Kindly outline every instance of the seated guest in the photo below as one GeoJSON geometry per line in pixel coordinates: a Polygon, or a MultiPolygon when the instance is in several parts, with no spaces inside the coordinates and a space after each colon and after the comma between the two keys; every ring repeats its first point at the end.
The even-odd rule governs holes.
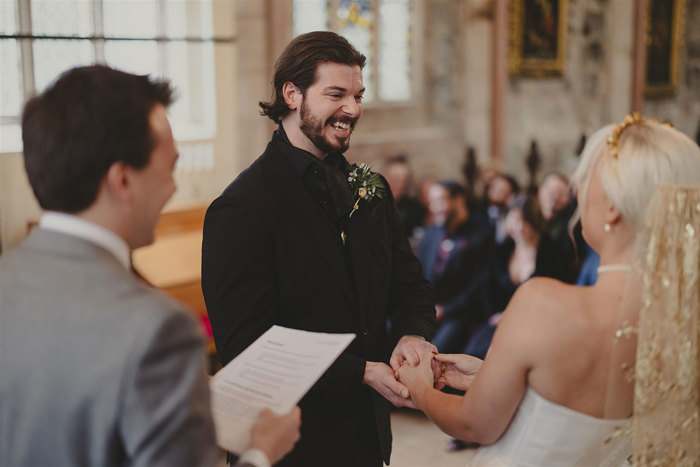
{"type": "Polygon", "coordinates": [[[546,221],[549,221],[558,215],[570,206],[573,199],[569,185],[568,179],[562,174],[555,172],[550,172],[544,178],[538,189],[537,195],[543,216],[546,221]]]}
{"type": "Polygon", "coordinates": [[[574,241],[569,231],[569,222],[576,209],[576,202],[572,195],[567,177],[556,172],[552,172],[545,176],[538,189],[538,199],[542,211],[542,215],[547,223],[543,235],[547,242],[553,245],[566,260],[560,265],[565,268],[557,277],[564,282],[572,283],[576,281],[580,267],[578,256],[585,254],[586,245],[582,238],[580,226],[576,227],[573,232],[574,241]]]}
{"type": "Polygon", "coordinates": [[[535,198],[526,198],[522,203],[511,208],[506,217],[506,228],[508,239],[495,250],[494,259],[490,265],[490,272],[485,287],[483,314],[490,317],[488,322],[477,330],[462,352],[484,359],[502,312],[519,286],[531,277],[549,277],[562,280],[562,277],[567,277],[569,264],[566,256],[558,249],[558,245],[542,235],[546,224],[542,216],[540,208],[535,198]]]}
{"type": "Polygon", "coordinates": [[[575,284],[581,286],[590,286],[595,284],[597,280],[597,269],[600,264],[600,257],[590,246],[586,245],[586,253],[575,284]]]}
{"type": "Polygon", "coordinates": [[[430,189],[430,210],[436,219],[443,219],[441,223],[427,228],[418,248],[417,255],[423,266],[425,278],[433,283],[435,291],[438,326],[433,342],[441,352],[459,351],[465,343],[473,327],[486,319],[481,313],[480,294],[481,290],[479,286],[491,249],[492,243],[490,230],[472,219],[468,205],[464,188],[452,181],[444,181],[434,184],[430,189]]]}
{"type": "MultiPolygon", "coordinates": [[[[23,244],[0,259],[0,466],[87,465],[112,466],[215,466],[218,455],[210,410],[210,396],[205,370],[204,338],[197,322],[183,306],[146,285],[130,273],[130,250],[152,243],[161,208],[176,190],[173,173],[178,154],[166,114],[172,92],[168,83],[113,70],[102,65],[71,69],[25,107],[22,123],[25,168],[32,188],[45,213],[23,244]]],[[[300,412],[298,408],[280,417],[264,411],[252,432],[251,448],[241,456],[242,465],[269,466],[290,451],[299,436],[300,412]]]]}
{"type": "Polygon", "coordinates": [[[483,206],[489,223],[493,230],[495,243],[499,245],[505,241],[507,237],[505,229],[505,218],[510,208],[518,197],[520,190],[516,180],[511,176],[500,173],[493,175],[485,187],[483,206]]]}
{"type": "Polygon", "coordinates": [[[410,191],[412,179],[412,173],[406,155],[398,155],[388,159],[382,172],[388,183],[396,202],[397,207],[402,218],[406,235],[411,239],[414,235],[415,229],[423,226],[426,217],[427,211],[426,207],[416,198],[410,195],[410,191]]]}
{"type": "Polygon", "coordinates": [[[426,213],[422,228],[416,228],[414,232],[414,237],[420,240],[424,232],[424,228],[432,225],[436,222],[430,209],[429,193],[430,189],[436,182],[435,177],[429,175],[422,177],[418,184],[417,191],[417,198],[421,204],[425,207],[426,213]]]}

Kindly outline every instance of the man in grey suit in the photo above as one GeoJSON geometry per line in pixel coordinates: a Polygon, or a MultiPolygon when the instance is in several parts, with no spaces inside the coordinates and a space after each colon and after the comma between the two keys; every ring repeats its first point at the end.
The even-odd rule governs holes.
{"type": "MultiPolygon", "coordinates": [[[[26,104],[22,123],[25,165],[31,186],[45,214],[22,245],[0,258],[0,466],[88,465],[93,466],[190,466],[215,465],[217,457],[204,362],[204,341],[197,323],[181,305],[147,286],[130,273],[130,250],[151,243],[160,210],[175,190],[173,171],[178,155],[166,114],[172,92],[169,84],[99,66],[70,69],[41,95],[26,104]]],[[[252,433],[251,448],[242,455],[240,464],[270,466],[290,450],[299,436],[300,412],[298,408],[283,416],[262,413],[252,433]]]]}

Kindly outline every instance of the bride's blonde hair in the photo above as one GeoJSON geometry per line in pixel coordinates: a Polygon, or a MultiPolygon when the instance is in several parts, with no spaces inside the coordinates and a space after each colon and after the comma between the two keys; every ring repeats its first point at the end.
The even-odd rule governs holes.
{"type": "Polygon", "coordinates": [[[620,125],[608,125],[595,132],[590,138],[581,155],[579,164],[571,178],[571,186],[574,192],[581,191],[579,212],[584,209],[590,180],[597,169],[605,194],[615,208],[619,210],[629,225],[636,229],[641,225],[649,200],[661,182],[684,185],[700,184],[700,147],[687,136],[674,128],[650,119],[635,120],[630,124],[629,118],[620,125]]]}

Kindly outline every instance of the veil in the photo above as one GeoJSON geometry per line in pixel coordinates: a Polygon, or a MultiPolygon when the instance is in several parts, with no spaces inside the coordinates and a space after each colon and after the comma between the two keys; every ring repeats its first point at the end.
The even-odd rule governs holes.
{"type": "Polygon", "coordinates": [[[605,410],[605,418],[628,418],[628,422],[613,434],[605,443],[617,447],[619,457],[620,448],[632,453],[630,460],[633,465],[652,466],[700,466],[700,186],[678,186],[661,184],[651,200],[642,229],[638,232],[636,253],[623,295],[618,327],[613,340],[605,410]]]}

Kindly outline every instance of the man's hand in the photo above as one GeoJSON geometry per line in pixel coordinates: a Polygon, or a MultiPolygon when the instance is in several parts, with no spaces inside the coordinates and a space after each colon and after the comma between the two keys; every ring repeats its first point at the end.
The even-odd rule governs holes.
{"type": "Polygon", "coordinates": [[[429,351],[436,354],[438,353],[437,347],[423,339],[422,337],[406,335],[400,339],[395,348],[390,359],[390,363],[391,367],[394,371],[395,378],[398,378],[398,371],[402,363],[405,361],[412,366],[417,366],[420,362],[420,356],[429,351]]]}
{"type": "MultiPolygon", "coordinates": [[[[407,362],[400,366],[399,375],[400,382],[409,388],[414,398],[418,398],[423,390],[432,389],[434,384],[434,370],[431,368],[434,355],[432,351],[428,349],[421,355],[421,359],[419,364],[415,366],[411,365],[407,362]]],[[[420,407],[420,402],[417,403],[420,407]]]]}
{"type": "Polygon", "coordinates": [[[396,407],[405,407],[416,408],[410,398],[409,390],[402,384],[397,381],[393,371],[389,366],[384,363],[367,361],[366,365],[363,383],[371,387],[396,407]]]}
{"type": "Polygon", "coordinates": [[[459,390],[468,390],[477,374],[483,361],[473,356],[462,354],[438,354],[434,358],[442,366],[442,374],[435,380],[435,389],[441,389],[446,385],[459,390]]]}
{"type": "Polygon", "coordinates": [[[252,430],[250,447],[259,449],[266,454],[271,465],[273,465],[283,458],[286,454],[290,452],[300,437],[301,411],[298,405],[285,415],[277,416],[268,409],[264,409],[260,414],[252,430]]]}

